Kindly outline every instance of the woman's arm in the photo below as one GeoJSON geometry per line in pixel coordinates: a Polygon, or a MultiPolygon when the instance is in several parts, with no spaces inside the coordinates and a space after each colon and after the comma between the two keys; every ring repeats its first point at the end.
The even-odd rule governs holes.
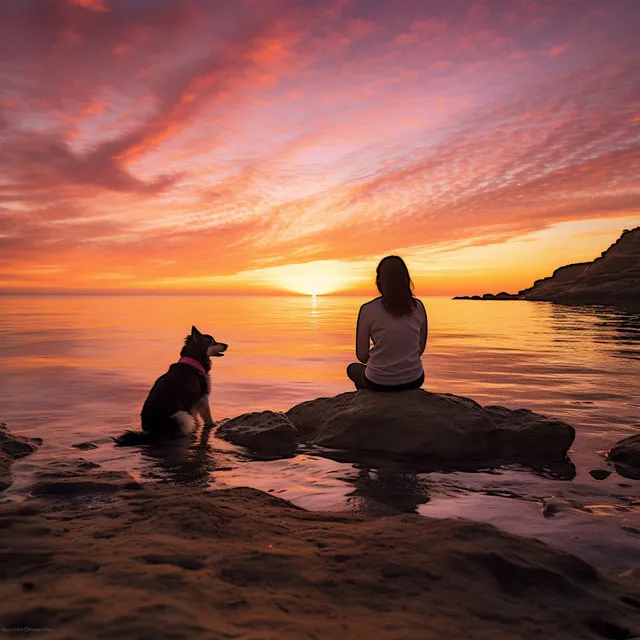
{"type": "Polygon", "coordinates": [[[419,345],[420,353],[421,355],[425,352],[427,342],[428,334],[428,321],[424,305],[420,302],[421,307],[424,313],[424,322],[421,327],[420,332],[419,345]]]}
{"type": "Polygon", "coordinates": [[[369,326],[364,309],[364,304],[360,309],[358,316],[356,331],[356,354],[357,358],[361,363],[366,364],[369,358],[370,337],[369,326]]]}

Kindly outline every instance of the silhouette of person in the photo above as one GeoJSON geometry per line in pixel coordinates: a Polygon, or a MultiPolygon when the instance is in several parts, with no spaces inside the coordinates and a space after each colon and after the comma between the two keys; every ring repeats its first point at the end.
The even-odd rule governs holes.
{"type": "Polygon", "coordinates": [[[376,270],[376,283],[380,296],[363,305],[359,312],[356,331],[356,356],[359,361],[348,364],[347,375],[354,382],[356,389],[368,389],[378,391],[397,391],[421,388],[424,381],[424,373],[421,357],[426,347],[428,331],[428,322],[424,304],[413,295],[413,285],[407,267],[401,257],[391,255],[382,259],[376,270]]]}

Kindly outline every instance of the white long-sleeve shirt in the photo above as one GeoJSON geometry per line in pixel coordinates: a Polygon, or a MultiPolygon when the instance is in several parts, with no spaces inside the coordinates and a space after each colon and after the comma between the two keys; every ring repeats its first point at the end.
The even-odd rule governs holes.
{"type": "Polygon", "coordinates": [[[363,305],[359,313],[356,334],[356,354],[361,363],[366,363],[365,376],[372,382],[382,385],[398,385],[408,383],[418,379],[424,373],[421,356],[425,349],[428,331],[428,324],[425,307],[419,299],[415,299],[416,303],[411,313],[395,317],[382,306],[382,298],[378,297],[363,305]]]}

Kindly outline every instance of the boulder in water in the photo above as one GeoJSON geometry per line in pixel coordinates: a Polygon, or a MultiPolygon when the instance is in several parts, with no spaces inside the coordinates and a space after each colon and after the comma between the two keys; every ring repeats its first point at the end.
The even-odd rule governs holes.
{"type": "Polygon", "coordinates": [[[98,447],[99,446],[94,443],[90,442],[79,442],[81,443],[76,443],[71,446],[74,448],[76,448],[80,450],[86,450],[97,449],[98,447]]]}
{"type": "Polygon", "coordinates": [[[625,472],[623,475],[629,475],[629,477],[640,478],[640,434],[636,434],[619,441],[608,453],[608,459],[615,464],[618,471],[625,472]]]}
{"type": "Polygon", "coordinates": [[[289,418],[282,413],[270,411],[264,411],[239,415],[220,424],[216,432],[217,436],[234,444],[245,447],[255,452],[268,455],[289,455],[294,453],[300,439],[300,434],[289,418]]]}
{"type": "Polygon", "coordinates": [[[525,409],[513,410],[497,406],[483,407],[471,399],[454,395],[433,393],[422,390],[391,393],[382,393],[363,390],[305,402],[295,406],[286,413],[288,417],[298,430],[304,442],[330,448],[382,452],[397,455],[417,456],[451,462],[488,461],[522,462],[536,464],[548,464],[564,460],[575,436],[573,427],[558,420],[548,418],[525,409]]]}
{"type": "Polygon", "coordinates": [[[18,459],[31,454],[42,444],[42,439],[38,438],[28,438],[12,434],[5,423],[0,423],[0,490],[7,488],[10,484],[10,468],[13,462],[18,459]]]}

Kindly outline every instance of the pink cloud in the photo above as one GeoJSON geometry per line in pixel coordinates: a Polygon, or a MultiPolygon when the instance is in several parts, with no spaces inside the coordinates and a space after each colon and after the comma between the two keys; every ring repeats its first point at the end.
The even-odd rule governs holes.
{"type": "Polygon", "coordinates": [[[519,1],[506,14],[490,2],[407,3],[400,12],[378,2],[316,3],[276,0],[238,4],[169,0],[145,7],[120,2],[44,3],[40,12],[29,2],[15,4],[0,25],[0,72],[6,80],[0,93],[0,265],[19,264],[33,278],[35,261],[76,266],[89,258],[110,268],[119,264],[133,274],[151,278],[160,255],[169,251],[176,259],[156,269],[162,278],[235,272],[265,261],[275,265],[296,259],[343,258],[451,240],[473,242],[478,233],[508,237],[568,220],[619,215],[639,210],[634,168],[638,163],[638,75],[631,56],[630,14],[609,9],[574,20],[568,3],[519,1]],[[593,42],[607,42],[606,50],[594,48],[593,42]]]}
{"type": "Polygon", "coordinates": [[[69,3],[87,9],[94,11],[103,12],[107,12],[110,10],[106,0],[68,0],[69,3]]]}
{"type": "Polygon", "coordinates": [[[551,58],[555,58],[561,55],[570,49],[571,45],[568,43],[559,44],[551,47],[543,52],[544,55],[551,58]]]}

